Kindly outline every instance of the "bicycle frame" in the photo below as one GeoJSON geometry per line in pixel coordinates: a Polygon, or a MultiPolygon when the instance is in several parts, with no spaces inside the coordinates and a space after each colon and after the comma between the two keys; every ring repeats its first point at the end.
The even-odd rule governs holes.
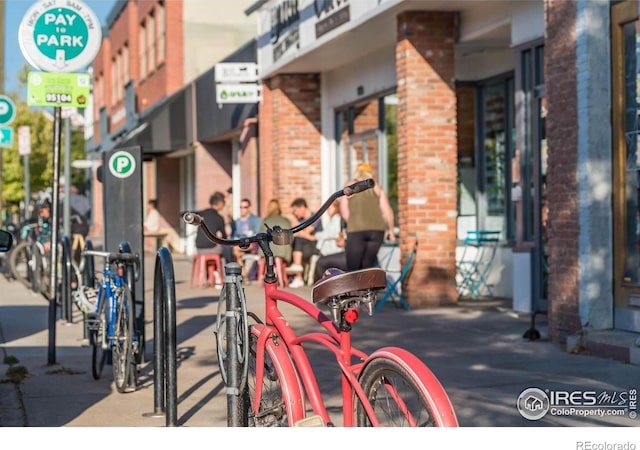
{"type": "MultiPolygon", "coordinates": [[[[366,395],[362,389],[358,380],[358,376],[369,361],[383,353],[409,371],[422,370],[417,374],[420,379],[437,381],[432,373],[422,365],[406,364],[406,360],[417,359],[407,351],[393,347],[387,347],[368,355],[352,346],[350,331],[341,331],[330,318],[307,300],[288,291],[279,290],[276,283],[264,283],[265,299],[265,323],[262,327],[260,342],[265,342],[268,338],[277,336],[281,337],[293,363],[293,372],[288,374],[289,381],[297,379],[298,373],[302,381],[304,392],[300,388],[288,390],[288,395],[297,397],[287,399],[290,404],[304,404],[305,393],[314,413],[322,418],[325,424],[332,423],[312,368],[302,344],[308,342],[319,344],[333,353],[341,370],[341,386],[343,427],[354,427],[354,394],[363,406],[373,426],[379,426],[379,422],[366,395]],[[302,311],[325,329],[327,333],[313,332],[298,335],[289,324],[284,315],[277,307],[280,300],[302,311]],[[352,364],[353,357],[360,359],[360,363],[352,364]]],[[[262,367],[265,345],[258,345],[257,366],[262,367]]],[[[256,391],[252,407],[255,413],[260,402],[260,392],[256,391]]],[[[428,396],[428,390],[422,385],[423,393],[428,396]]],[[[294,422],[301,418],[293,417],[289,419],[294,422]]],[[[260,378],[255,385],[262,386],[260,378]]],[[[434,417],[438,423],[442,418],[434,417]]]]}
{"type": "MultiPolygon", "coordinates": [[[[436,377],[416,356],[405,350],[394,347],[383,347],[369,355],[351,345],[351,325],[357,321],[357,308],[366,303],[369,314],[373,314],[374,290],[384,287],[384,272],[380,269],[366,269],[347,278],[337,278],[338,285],[325,284],[326,288],[318,293],[327,297],[313,300],[321,304],[331,301],[331,319],[307,299],[279,289],[273,254],[268,243],[286,245],[291,243],[294,234],[316,221],[334,200],[343,195],[351,195],[374,186],[373,180],[362,180],[335,193],[310,217],[288,230],[277,227],[243,239],[222,239],[214,236],[197,213],[186,213],[183,217],[186,223],[201,226],[208,239],[220,245],[234,245],[246,248],[254,242],[259,245],[266,258],[266,271],[263,278],[265,308],[264,323],[255,315],[250,315],[258,322],[250,327],[250,331],[255,340],[255,385],[250,407],[255,417],[260,416],[265,376],[265,364],[267,355],[278,372],[281,395],[287,409],[287,420],[290,425],[333,425],[324,398],[303,344],[314,343],[332,352],[341,372],[341,391],[343,426],[352,427],[364,419],[372,426],[382,426],[372,405],[377,404],[371,384],[373,377],[384,387],[387,397],[396,407],[409,426],[421,425],[422,410],[415,417],[411,406],[403,400],[403,394],[395,388],[395,383],[375,372],[386,367],[395,367],[411,384],[412,396],[404,399],[418,398],[429,412],[435,426],[457,426],[457,419],[447,395],[436,377]],[[324,332],[315,331],[296,333],[279,308],[277,302],[283,302],[302,312],[323,328],[324,332]],[[314,415],[306,418],[307,399],[314,415]],[[350,280],[353,284],[350,290],[346,290],[350,280]]],[[[240,316],[232,299],[237,295],[232,290],[242,291],[240,269],[235,263],[226,275],[224,293],[229,292],[228,310],[224,315],[227,328],[227,341],[241,346],[251,341],[248,336],[238,336],[238,318],[244,314],[246,320],[246,304],[242,304],[240,316]]],[[[224,374],[223,362],[226,357],[218,340],[218,357],[224,374]]],[[[228,354],[236,371],[239,366],[235,349],[228,354]]],[[[237,395],[238,385],[231,382],[228,395],[237,395]]],[[[229,410],[229,417],[234,416],[238,403],[236,398],[229,410]]],[[[331,283],[331,276],[324,283],[331,283]]]]}
{"type": "MultiPolygon", "coordinates": [[[[116,320],[117,308],[117,298],[116,293],[117,289],[123,286],[125,282],[124,278],[118,274],[117,270],[124,270],[119,267],[116,271],[112,271],[106,264],[103,273],[103,279],[98,288],[98,301],[96,305],[96,311],[99,311],[101,307],[101,303],[103,299],[102,294],[104,291],[104,300],[108,302],[106,306],[107,334],[107,341],[108,348],[111,348],[113,344],[115,330],[114,329],[114,324],[116,320]]],[[[125,308],[129,309],[129,305],[125,304],[125,308]]],[[[128,302],[128,298],[124,300],[128,302]]]]}

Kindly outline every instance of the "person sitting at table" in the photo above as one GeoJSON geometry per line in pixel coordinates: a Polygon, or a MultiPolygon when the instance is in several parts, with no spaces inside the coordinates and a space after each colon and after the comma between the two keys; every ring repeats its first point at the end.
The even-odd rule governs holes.
{"type": "Polygon", "coordinates": [[[161,243],[161,246],[165,246],[173,252],[182,253],[180,237],[173,227],[172,228],[159,212],[157,208],[158,203],[157,199],[150,199],[147,203],[147,212],[144,224],[144,231],[145,237],[154,237],[159,239],[161,243]]]}

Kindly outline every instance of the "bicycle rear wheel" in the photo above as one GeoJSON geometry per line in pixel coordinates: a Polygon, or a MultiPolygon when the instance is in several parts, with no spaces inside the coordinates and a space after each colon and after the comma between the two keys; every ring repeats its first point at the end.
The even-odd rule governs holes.
{"type": "Polygon", "coordinates": [[[114,339],[112,347],[112,359],[113,375],[117,390],[122,393],[135,391],[136,385],[136,372],[133,346],[134,318],[131,310],[132,304],[132,297],[128,286],[125,284],[117,290],[117,307],[116,320],[114,328],[114,339]]]}
{"type": "MultiPolygon", "coordinates": [[[[393,357],[382,355],[373,357],[365,366],[359,380],[365,394],[372,407],[376,418],[381,426],[408,427],[457,426],[457,421],[450,402],[443,388],[430,370],[414,356],[402,351],[405,355],[393,357]]],[[[372,423],[361,402],[356,399],[356,425],[362,427],[371,427],[372,423]]]]}
{"type": "Polygon", "coordinates": [[[248,425],[252,427],[282,427],[293,426],[296,422],[304,417],[304,413],[301,387],[290,359],[283,346],[275,347],[270,339],[266,339],[262,351],[259,350],[258,344],[260,336],[267,329],[262,325],[252,325],[250,329],[249,338],[250,343],[248,360],[247,395],[248,425]],[[256,389],[261,384],[261,391],[257,413],[252,406],[256,396],[256,389]],[[260,367],[258,367],[257,358],[265,358],[260,367]],[[262,372],[261,382],[257,380],[262,372]]]}
{"type": "Polygon", "coordinates": [[[97,380],[101,377],[108,353],[107,351],[108,345],[107,341],[106,318],[106,298],[104,290],[101,290],[98,302],[100,306],[99,311],[87,315],[87,326],[88,326],[90,342],[92,346],[92,372],[93,378],[97,380]]]}

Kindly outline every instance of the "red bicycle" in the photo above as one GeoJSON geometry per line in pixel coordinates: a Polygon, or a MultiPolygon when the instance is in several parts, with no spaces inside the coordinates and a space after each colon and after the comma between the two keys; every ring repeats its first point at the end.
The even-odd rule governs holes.
{"type": "Polygon", "coordinates": [[[265,254],[264,297],[265,305],[264,320],[247,311],[240,264],[232,263],[226,265],[225,284],[220,297],[217,319],[217,350],[221,373],[227,387],[229,424],[240,426],[335,426],[324,400],[304,344],[318,344],[334,353],[341,375],[342,425],[346,427],[357,426],[459,426],[452,404],[438,379],[423,362],[410,352],[396,347],[383,347],[368,355],[352,346],[351,331],[362,307],[373,315],[377,291],[386,287],[385,271],[377,267],[351,272],[332,270],[314,285],[312,292],[313,303],[293,293],[278,289],[274,259],[270,245],[291,245],[294,234],[315,222],[335,200],[345,195],[352,195],[373,187],[373,180],[364,180],[336,192],[308,219],[289,230],[275,227],[263,233],[237,240],[216,238],[197,214],[189,212],[182,217],[187,223],[199,226],[215,244],[247,247],[256,242],[265,254]],[[280,301],[299,309],[322,327],[321,331],[296,333],[279,306],[280,301]]]}

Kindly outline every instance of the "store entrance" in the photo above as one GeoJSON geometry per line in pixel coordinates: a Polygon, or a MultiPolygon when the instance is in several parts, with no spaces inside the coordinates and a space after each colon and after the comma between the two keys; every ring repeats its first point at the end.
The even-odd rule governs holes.
{"type": "Polygon", "coordinates": [[[612,50],[612,95],[613,129],[613,183],[612,190],[614,202],[613,206],[614,228],[614,326],[618,329],[640,332],[640,124],[640,108],[637,101],[637,97],[640,87],[640,59],[638,51],[639,43],[638,1],[628,1],[612,6],[611,34],[612,50]]]}

